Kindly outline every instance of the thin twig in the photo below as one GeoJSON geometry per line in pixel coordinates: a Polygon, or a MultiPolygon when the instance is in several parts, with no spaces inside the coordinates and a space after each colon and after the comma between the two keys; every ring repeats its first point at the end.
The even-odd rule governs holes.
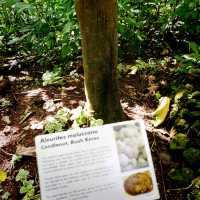
{"type": "MultiPolygon", "coordinates": [[[[29,112],[29,110],[25,115],[20,121],[19,123],[21,124],[25,122],[34,112],[32,111],[29,112]]],[[[26,112],[26,111],[25,110],[25,112],[26,112]]]]}
{"type": "Polygon", "coordinates": [[[19,137],[19,141],[18,139],[17,143],[18,144],[23,140],[26,135],[25,130],[23,130],[20,135],[19,137]]]}
{"type": "Polygon", "coordinates": [[[170,141],[170,137],[165,136],[170,134],[165,130],[161,129],[157,129],[153,127],[151,126],[153,125],[147,124],[146,125],[146,130],[151,133],[155,133],[159,138],[169,143],[170,141]]]}
{"type": "Polygon", "coordinates": [[[11,90],[12,94],[16,102],[19,103],[18,99],[16,98],[15,94],[11,88],[11,90]]]}
{"type": "Polygon", "coordinates": [[[15,154],[12,154],[6,151],[1,148],[0,147],[0,151],[9,156],[13,156],[15,154]]]}
{"type": "Polygon", "coordinates": [[[167,200],[166,189],[165,183],[163,175],[163,171],[162,162],[161,159],[159,162],[161,171],[162,185],[163,183],[164,194],[165,200],[167,200]]]}
{"type": "Polygon", "coordinates": [[[154,152],[155,152],[153,149],[153,148],[156,144],[155,137],[154,135],[154,140],[151,146],[151,151],[154,152]]]}
{"type": "MultiPolygon", "coordinates": [[[[164,196],[165,200],[167,200],[167,195],[165,183],[163,173],[163,168],[161,159],[159,159],[160,170],[161,174],[162,184],[164,192],[164,196]]],[[[158,156],[159,152],[161,152],[158,145],[157,146],[157,154],[158,156]]],[[[156,139],[155,137],[155,141],[156,143],[156,139]]]]}

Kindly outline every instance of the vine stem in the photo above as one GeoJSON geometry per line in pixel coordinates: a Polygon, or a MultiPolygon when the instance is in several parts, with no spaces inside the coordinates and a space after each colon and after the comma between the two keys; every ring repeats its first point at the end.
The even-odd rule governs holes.
{"type": "Polygon", "coordinates": [[[168,189],[167,191],[175,191],[188,190],[194,185],[192,184],[189,185],[189,186],[181,188],[168,189]]]}

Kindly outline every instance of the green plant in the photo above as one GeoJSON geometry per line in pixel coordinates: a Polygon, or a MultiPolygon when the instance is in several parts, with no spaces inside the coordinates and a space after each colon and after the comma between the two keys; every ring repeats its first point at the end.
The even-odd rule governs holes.
{"type": "Polygon", "coordinates": [[[57,115],[47,117],[45,121],[45,131],[49,133],[59,132],[60,131],[64,130],[65,127],[69,127],[69,122],[71,114],[69,109],[65,107],[64,107],[60,109],[59,109],[56,114],[57,115]]]}
{"type": "Polygon", "coordinates": [[[74,122],[73,123],[72,127],[75,128],[75,127],[79,127],[85,124],[88,124],[88,116],[84,110],[80,105],[79,107],[78,107],[75,109],[74,109],[71,111],[72,115],[70,119],[74,122]]]}
{"type": "MultiPolygon", "coordinates": [[[[156,0],[148,1],[143,0],[135,2],[128,0],[119,0],[119,21],[118,30],[120,34],[120,42],[121,46],[120,50],[122,49],[127,52],[132,55],[138,55],[140,56],[147,52],[148,53],[153,54],[152,49],[158,49],[162,50],[164,46],[165,47],[169,48],[174,46],[185,39],[189,33],[194,34],[194,32],[189,28],[192,28],[184,24],[189,22],[187,22],[188,18],[187,14],[192,14],[191,10],[192,9],[188,7],[190,4],[189,0],[185,2],[181,1],[168,0],[166,1],[162,0],[160,1],[156,0]],[[190,9],[183,10],[183,4],[190,9]],[[185,18],[182,17],[185,16],[185,18]]],[[[195,4],[197,10],[198,6],[194,2],[193,9],[195,4]]],[[[195,12],[196,17],[198,16],[196,11],[195,12]]],[[[196,18],[196,23],[198,23],[197,20],[199,18],[196,18]]]]}
{"type": "Polygon", "coordinates": [[[90,116],[88,116],[84,109],[80,106],[76,108],[71,110],[65,107],[62,108],[58,110],[56,114],[54,116],[50,116],[46,118],[45,123],[45,131],[49,133],[52,133],[61,131],[65,130],[69,128],[75,128],[89,126],[98,126],[103,124],[103,120],[99,119],[96,119],[90,116]]]}
{"type": "Polygon", "coordinates": [[[1,199],[4,200],[10,200],[8,199],[12,200],[10,198],[11,194],[9,192],[5,192],[1,195],[1,199]]]}
{"type": "Polygon", "coordinates": [[[162,97],[159,91],[155,93],[155,97],[158,102],[161,97],[162,97]]]}
{"type": "Polygon", "coordinates": [[[188,137],[187,136],[187,135],[180,133],[178,133],[178,135],[177,133],[171,142],[170,145],[170,149],[173,150],[180,150],[185,149],[189,141],[188,137]]]}
{"type": "Polygon", "coordinates": [[[188,194],[188,199],[191,200],[200,200],[200,177],[195,178],[192,182],[192,189],[191,193],[188,194]]]}
{"type": "Polygon", "coordinates": [[[59,132],[63,130],[65,125],[65,123],[61,122],[57,119],[56,120],[55,116],[49,116],[51,117],[47,117],[47,119],[45,121],[45,131],[49,133],[59,132]]]}
{"type": "Polygon", "coordinates": [[[193,186],[198,189],[200,189],[200,177],[195,178],[192,182],[193,186]]]}
{"type": "Polygon", "coordinates": [[[71,115],[70,111],[71,110],[65,107],[62,108],[57,111],[55,118],[56,116],[56,119],[62,123],[67,123],[69,120],[71,115]]]}
{"type": "Polygon", "coordinates": [[[180,63],[179,67],[175,70],[176,82],[179,82],[183,84],[187,84],[193,80],[194,82],[195,78],[197,81],[200,74],[199,63],[200,65],[200,48],[199,44],[193,42],[189,42],[190,52],[189,54],[179,55],[176,56],[176,60],[180,63]]]}
{"type": "Polygon", "coordinates": [[[196,149],[192,147],[188,149],[187,149],[183,152],[183,156],[186,161],[192,166],[193,165],[199,165],[200,167],[200,150],[198,149],[196,149]]]}
{"type": "Polygon", "coordinates": [[[61,68],[54,68],[54,70],[50,72],[51,71],[47,71],[43,74],[42,78],[43,82],[43,86],[51,85],[53,84],[57,84],[62,85],[63,83],[63,78],[61,76],[62,72],[61,74],[61,68]]]}
{"type": "Polygon", "coordinates": [[[96,126],[103,125],[103,123],[104,123],[102,119],[96,119],[90,116],[88,116],[88,115],[85,111],[80,105],[79,107],[76,107],[78,108],[72,110],[71,112],[72,114],[70,119],[73,121],[72,128],[80,127],[85,126],[96,126]]]}
{"type": "Polygon", "coordinates": [[[34,186],[34,181],[32,180],[28,180],[29,171],[22,169],[20,169],[16,177],[16,181],[18,181],[22,184],[20,188],[20,193],[23,194],[24,194],[23,200],[40,200],[40,195],[38,194],[36,194],[36,190],[37,186],[34,186]]]}
{"type": "Polygon", "coordinates": [[[18,49],[18,54],[29,55],[34,55],[38,61],[41,65],[51,63],[51,61],[56,59],[66,62],[78,54],[79,44],[79,31],[77,21],[75,15],[74,4],[74,0],[63,0],[59,1],[55,0],[49,1],[45,1],[40,0],[36,1],[22,1],[4,0],[0,2],[0,11],[1,15],[0,19],[1,25],[0,34],[1,38],[1,50],[4,52],[15,52],[15,49],[18,49]]]}
{"type": "Polygon", "coordinates": [[[16,181],[19,181],[24,182],[22,181],[27,180],[29,173],[29,171],[22,169],[20,169],[16,177],[16,181]]]}
{"type": "Polygon", "coordinates": [[[11,164],[13,168],[17,162],[21,161],[22,157],[21,155],[14,154],[12,155],[11,164]]]}
{"type": "Polygon", "coordinates": [[[184,21],[183,25],[185,30],[191,30],[189,31],[191,35],[195,35],[195,36],[199,34],[200,32],[200,27],[198,25],[198,19],[200,18],[199,7],[199,1],[197,0],[189,1],[191,0],[183,0],[185,1],[180,1],[179,6],[177,6],[175,13],[175,15],[179,16],[180,19],[183,23],[184,21]]]}
{"type": "Polygon", "coordinates": [[[191,169],[187,168],[175,169],[174,168],[170,170],[168,174],[169,178],[173,181],[176,183],[174,184],[182,185],[186,185],[186,187],[189,183],[190,185],[190,183],[194,177],[193,171],[191,169]]]}
{"type": "MultiPolygon", "coordinates": [[[[36,1],[26,1],[2,0],[0,3],[0,21],[1,25],[0,34],[0,46],[2,52],[15,52],[18,48],[18,53],[24,55],[34,55],[41,65],[50,63],[54,60],[65,63],[71,60],[76,56],[80,54],[80,40],[79,27],[76,18],[74,0],[58,0],[44,1],[40,0],[36,1]]],[[[143,55],[146,48],[162,48],[166,46],[167,40],[163,41],[163,35],[169,33],[178,40],[183,40],[188,34],[191,39],[193,35],[198,37],[199,29],[197,25],[199,17],[198,6],[198,0],[191,2],[188,0],[183,2],[171,0],[163,1],[153,0],[149,2],[143,0],[136,2],[129,0],[119,0],[119,20],[118,27],[120,46],[120,53],[124,50],[129,54],[143,55]]]]}
{"type": "Polygon", "coordinates": [[[104,123],[102,119],[96,119],[92,117],[91,119],[90,117],[90,124],[91,128],[93,126],[100,126],[104,124],[104,123]]]}

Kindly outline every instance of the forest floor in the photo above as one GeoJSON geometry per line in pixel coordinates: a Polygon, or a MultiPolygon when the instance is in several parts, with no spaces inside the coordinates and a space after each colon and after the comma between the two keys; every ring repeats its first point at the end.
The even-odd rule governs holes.
{"type": "MultiPolygon", "coordinates": [[[[0,169],[4,170],[9,172],[6,181],[2,183],[2,190],[11,193],[11,199],[15,200],[23,198],[19,192],[20,184],[14,180],[20,168],[26,169],[30,172],[30,176],[38,185],[38,176],[34,146],[34,139],[36,135],[44,134],[44,126],[43,122],[47,116],[54,114],[60,108],[64,106],[72,109],[84,104],[85,100],[83,83],[84,79],[82,74],[77,74],[74,76],[64,76],[64,86],[42,86],[40,81],[42,73],[35,72],[28,70],[22,70],[17,73],[8,74],[9,85],[1,93],[1,98],[5,98],[9,100],[10,104],[5,110],[1,108],[0,113],[0,169]],[[14,154],[23,155],[22,159],[13,166],[11,159],[14,154]],[[53,101],[53,105],[49,106],[49,103],[53,101]]],[[[160,129],[155,129],[151,124],[151,118],[148,117],[147,113],[151,113],[157,106],[154,96],[156,88],[156,81],[169,81],[162,77],[158,80],[152,75],[144,73],[136,74],[120,78],[119,83],[121,102],[125,113],[132,119],[144,119],[146,125],[155,168],[161,197],[160,200],[169,200],[173,199],[182,200],[186,199],[187,190],[174,190],[174,184],[168,180],[167,174],[168,168],[171,164],[171,156],[168,150],[169,141],[170,141],[169,135],[164,125],[160,129]],[[152,82],[155,82],[154,87],[152,87],[152,82]]]]}

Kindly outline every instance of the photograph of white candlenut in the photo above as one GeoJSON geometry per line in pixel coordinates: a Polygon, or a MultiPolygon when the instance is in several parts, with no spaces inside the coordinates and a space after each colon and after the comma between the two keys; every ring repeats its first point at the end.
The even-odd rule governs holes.
{"type": "Polygon", "coordinates": [[[116,142],[118,153],[121,170],[123,172],[129,171],[134,169],[146,167],[148,166],[147,154],[146,154],[144,141],[143,139],[143,135],[140,129],[140,124],[138,123],[134,123],[136,124],[118,125],[113,127],[113,128],[115,135],[116,142]]]}

